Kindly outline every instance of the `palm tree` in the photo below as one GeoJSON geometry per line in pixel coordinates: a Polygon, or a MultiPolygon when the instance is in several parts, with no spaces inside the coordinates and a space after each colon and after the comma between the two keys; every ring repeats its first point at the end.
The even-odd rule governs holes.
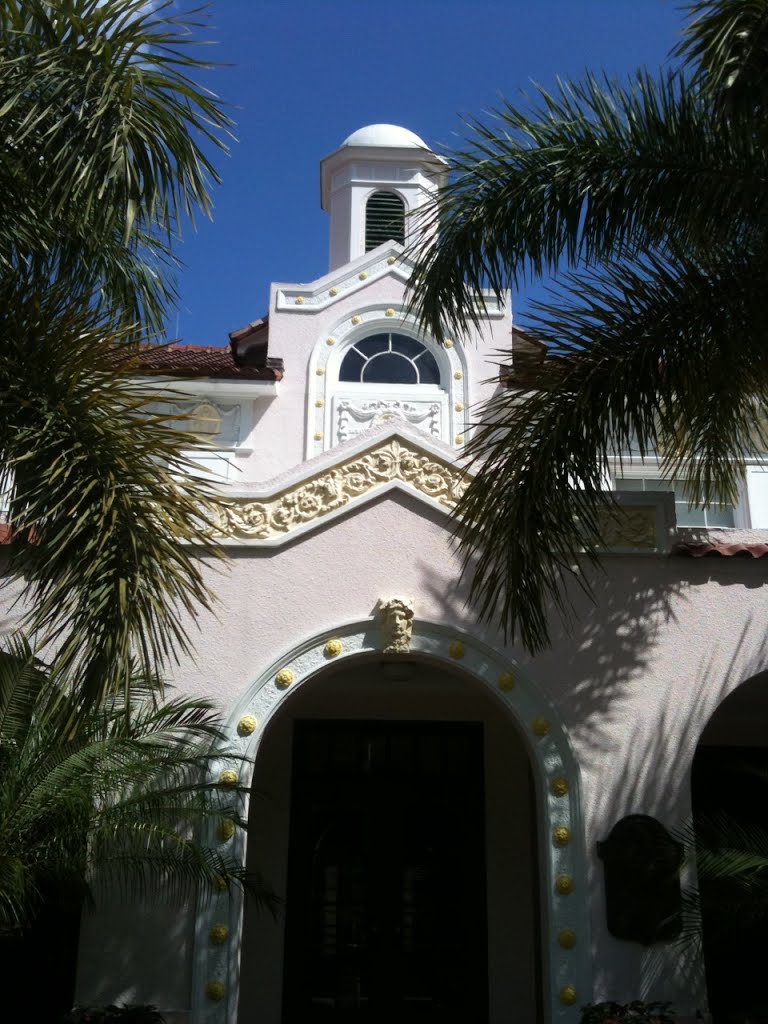
{"type": "Polygon", "coordinates": [[[210,495],[182,457],[183,435],[147,412],[153,396],[130,383],[138,340],[159,329],[174,295],[172,243],[185,219],[210,210],[209,185],[218,180],[212,156],[224,147],[230,123],[219,100],[193,80],[211,64],[195,55],[201,31],[200,16],[177,14],[172,0],[149,4],[141,0],[0,0],[0,423],[0,491],[12,540],[10,581],[20,582],[26,625],[37,645],[56,644],[55,666],[89,703],[120,692],[129,703],[132,657],[147,675],[189,648],[181,616],[211,603],[201,572],[201,557],[214,554],[208,527],[210,495]]]}
{"type": "Polygon", "coordinates": [[[274,894],[259,876],[248,875],[237,858],[204,846],[199,837],[202,826],[213,825],[226,837],[245,827],[240,811],[241,787],[206,781],[223,755],[221,719],[210,702],[202,699],[162,699],[155,680],[136,679],[132,689],[131,714],[126,716],[121,699],[83,709],[81,697],[36,656],[26,640],[18,636],[0,656],[0,937],[22,933],[32,925],[47,896],[66,894],[78,904],[121,891],[131,898],[180,899],[200,888],[242,887],[272,911],[276,905],[274,894]]]}
{"type": "Polygon", "coordinates": [[[474,123],[471,144],[451,156],[454,174],[428,215],[437,228],[419,250],[411,285],[424,325],[438,338],[466,332],[483,311],[476,290],[488,287],[495,292],[550,273],[557,276],[550,300],[538,305],[529,327],[543,345],[542,358],[513,367],[510,389],[484,407],[467,452],[478,473],[457,508],[457,530],[473,572],[473,596],[483,617],[496,620],[533,651],[548,643],[550,605],[569,613],[568,583],[591,589],[578,563],[598,561],[602,515],[613,506],[603,488],[610,460],[631,448],[643,458],[659,451],[664,475],[685,477],[704,502],[735,499],[746,456],[768,449],[760,420],[768,395],[768,333],[764,313],[764,283],[768,276],[768,0],[703,0],[685,5],[690,19],[668,69],[655,76],[640,70],[624,84],[592,75],[559,85],[522,108],[506,103],[488,123],[474,123]]]}

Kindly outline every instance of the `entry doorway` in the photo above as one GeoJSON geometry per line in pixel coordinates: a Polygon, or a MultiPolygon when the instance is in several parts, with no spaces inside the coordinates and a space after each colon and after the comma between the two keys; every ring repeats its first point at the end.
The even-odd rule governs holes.
{"type": "Polygon", "coordinates": [[[474,722],[295,720],[294,727],[284,969],[283,1024],[321,1024],[324,1020],[352,1024],[465,1024],[485,1024],[488,1019],[488,987],[483,724],[474,722]]]}

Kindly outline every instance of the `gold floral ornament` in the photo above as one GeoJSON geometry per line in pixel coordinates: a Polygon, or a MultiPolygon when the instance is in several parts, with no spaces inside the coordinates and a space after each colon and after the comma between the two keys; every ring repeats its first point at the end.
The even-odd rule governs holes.
{"type": "Polygon", "coordinates": [[[209,981],[206,987],[206,994],[209,1000],[217,1002],[221,1001],[224,997],[226,993],[226,989],[224,983],[220,981],[209,981]]]}
{"type": "Polygon", "coordinates": [[[557,938],[558,944],[564,949],[571,949],[575,947],[577,940],[576,932],[570,928],[564,928],[559,931],[557,938]]]}
{"type": "Polygon", "coordinates": [[[236,786],[238,782],[238,775],[233,769],[227,769],[222,771],[219,778],[220,784],[227,786],[236,786]]]}
{"type": "Polygon", "coordinates": [[[317,376],[323,376],[325,372],[326,371],[322,368],[317,368],[315,372],[317,376]]]}
{"type": "Polygon", "coordinates": [[[443,343],[444,348],[448,349],[452,348],[454,344],[453,340],[449,339],[445,339],[443,343]]]}
{"type": "Polygon", "coordinates": [[[554,796],[561,797],[567,795],[569,788],[569,784],[567,779],[563,777],[558,777],[552,780],[550,788],[554,796]]]}
{"type": "Polygon", "coordinates": [[[326,344],[329,346],[334,346],[336,343],[336,339],[332,337],[328,337],[327,339],[326,337],[326,344]]]}
{"type": "Polygon", "coordinates": [[[212,945],[222,945],[227,940],[229,932],[227,925],[220,924],[211,928],[209,935],[209,940],[212,945]]]}
{"type": "Polygon", "coordinates": [[[388,256],[387,263],[388,265],[392,265],[396,262],[396,258],[394,256],[390,256],[389,258],[388,256]]]}
{"type": "Polygon", "coordinates": [[[323,399],[317,399],[315,402],[315,407],[317,408],[321,408],[325,405],[323,399]]]}
{"type": "Polygon", "coordinates": [[[457,435],[455,438],[455,444],[460,445],[464,443],[464,436],[462,435],[457,435]]]}
{"type": "Polygon", "coordinates": [[[566,846],[570,841],[571,837],[571,833],[569,828],[565,826],[559,826],[553,829],[553,842],[558,846],[566,846]]]}
{"type": "Polygon", "coordinates": [[[392,308],[387,308],[385,312],[385,316],[388,317],[394,317],[395,315],[395,310],[392,308]]]}
{"type": "Polygon", "coordinates": [[[499,676],[497,682],[498,688],[506,692],[512,690],[515,686],[515,676],[510,672],[502,672],[499,676]]]}
{"type": "Polygon", "coordinates": [[[463,374],[461,370],[458,370],[454,372],[454,379],[458,381],[463,379],[463,374]]]}
{"type": "Polygon", "coordinates": [[[321,441],[324,435],[320,432],[315,432],[313,436],[315,441],[321,441]]]}
{"type": "Polygon", "coordinates": [[[361,317],[358,315],[354,315],[351,319],[351,323],[354,325],[358,325],[361,321],[361,317]]]}
{"type": "Polygon", "coordinates": [[[460,403],[456,403],[454,408],[456,412],[461,412],[465,409],[463,403],[459,402],[460,403]]]}
{"type": "Polygon", "coordinates": [[[294,673],[288,668],[283,668],[276,673],[275,681],[278,686],[282,688],[285,688],[291,685],[294,680],[294,673]]]}
{"type": "Polygon", "coordinates": [[[250,735],[257,729],[258,722],[255,716],[249,714],[243,716],[238,723],[237,730],[240,735],[250,735]]]}
{"type": "Polygon", "coordinates": [[[362,271],[358,274],[359,280],[363,281],[367,279],[368,275],[365,271],[362,271]]]}
{"type": "Polygon", "coordinates": [[[448,651],[450,656],[458,661],[463,658],[465,654],[465,647],[463,642],[459,640],[454,640],[449,645],[448,651]]]}
{"type": "Polygon", "coordinates": [[[566,874],[558,875],[555,881],[555,886],[556,892],[560,895],[568,895],[572,893],[574,888],[574,882],[572,876],[566,874]]]}
{"type": "Polygon", "coordinates": [[[227,820],[222,820],[217,829],[217,837],[222,842],[227,842],[232,839],[235,833],[235,826],[234,822],[227,820]]]}
{"type": "Polygon", "coordinates": [[[560,988],[559,997],[562,1004],[567,1006],[571,1006],[575,1004],[577,1000],[577,996],[576,989],[571,985],[567,985],[560,988]]]}
{"type": "Polygon", "coordinates": [[[304,303],[304,298],[300,296],[299,296],[294,299],[295,305],[303,305],[304,303]]]}
{"type": "Polygon", "coordinates": [[[332,638],[327,641],[324,648],[325,655],[330,658],[336,657],[343,652],[343,644],[338,638],[332,638]]]}
{"type": "Polygon", "coordinates": [[[542,738],[548,735],[550,731],[550,724],[545,718],[536,718],[532,724],[532,730],[534,735],[539,738],[542,738]]]}
{"type": "Polygon", "coordinates": [[[338,289],[335,287],[333,287],[329,289],[329,294],[331,297],[335,297],[338,293],[338,289]]]}

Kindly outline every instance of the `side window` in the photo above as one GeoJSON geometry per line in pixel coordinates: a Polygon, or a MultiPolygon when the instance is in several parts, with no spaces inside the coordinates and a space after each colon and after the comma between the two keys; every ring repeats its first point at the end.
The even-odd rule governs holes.
{"type": "Polygon", "coordinates": [[[369,197],[366,204],[365,227],[365,253],[392,239],[400,244],[405,244],[405,206],[401,197],[391,192],[376,191],[369,197]]]}
{"type": "Polygon", "coordinates": [[[699,500],[691,490],[689,483],[684,480],[666,480],[659,478],[616,477],[614,483],[616,490],[642,492],[657,491],[674,493],[676,519],[678,526],[685,526],[711,528],[733,527],[735,523],[733,506],[723,503],[714,503],[706,509],[691,503],[699,500]]]}
{"type": "Polygon", "coordinates": [[[206,471],[206,475],[223,480],[229,479],[231,469],[227,455],[235,450],[240,442],[241,405],[221,404],[202,398],[198,400],[156,403],[150,410],[160,415],[180,418],[171,425],[189,435],[189,448],[186,453],[192,461],[206,471]]]}

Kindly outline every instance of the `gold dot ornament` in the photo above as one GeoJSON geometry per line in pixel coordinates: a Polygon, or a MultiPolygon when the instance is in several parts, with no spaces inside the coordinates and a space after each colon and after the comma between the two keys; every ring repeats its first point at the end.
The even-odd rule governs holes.
{"type": "Polygon", "coordinates": [[[218,892],[225,892],[229,890],[229,885],[226,879],[222,875],[218,874],[214,877],[213,884],[214,889],[218,892]]]}
{"type": "Polygon", "coordinates": [[[567,985],[560,988],[559,997],[562,1004],[567,1006],[571,1006],[575,1004],[577,1000],[577,994],[573,985],[567,985]]]}
{"type": "Polygon", "coordinates": [[[568,895],[572,893],[574,888],[574,882],[572,876],[566,874],[558,875],[555,881],[555,889],[559,895],[568,895]]]}
{"type": "Polygon", "coordinates": [[[329,289],[329,294],[331,297],[335,297],[338,293],[338,289],[335,287],[333,287],[329,289]]]}
{"type": "Polygon", "coordinates": [[[235,826],[234,822],[227,820],[220,821],[217,831],[218,839],[222,842],[227,842],[232,839],[235,833],[235,826]]]}
{"type": "Polygon", "coordinates": [[[327,641],[324,648],[325,655],[331,658],[336,657],[343,652],[343,644],[339,639],[334,638],[327,641]]]}
{"type": "Polygon", "coordinates": [[[559,931],[557,938],[558,944],[564,949],[571,949],[575,947],[577,940],[576,932],[570,928],[564,928],[559,931]]]}
{"type": "Polygon", "coordinates": [[[226,991],[224,983],[220,981],[209,981],[206,987],[206,994],[209,1000],[217,1002],[221,1001],[224,998],[226,991]]]}
{"type": "Polygon", "coordinates": [[[315,402],[315,407],[317,408],[321,408],[325,405],[323,399],[317,399],[315,402]]]}
{"type": "Polygon", "coordinates": [[[323,376],[325,372],[326,371],[322,368],[317,368],[315,372],[317,376],[323,376]]]}
{"type": "Polygon", "coordinates": [[[389,258],[388,256],[387,263],[388,265],[392,265],[396,262],[396,258],[394,256],[390,256],[389,258]]]}
{"type": "Polygon", "coordinates": [[[461,412],[465,409],[463,403],[456,403],[454,408],[456,412],[461,412]]]}
{"type": "Polygon", "coordinates": [[[515,688],[515,676],[510,672],[502,672],[497,679],[497,685],[500,690],[507,692],[515,688]]]}
{"type": "Polygon", "coordinates": [[[313,436],[315,441],[321,441],[323,437],[322,433],[320,432],[315,432],[313,436]]]}
{"type": "Polygon", "coordinates": [[[278,686],[282,688],[285,688],[291,685],[294,680],[294,673],[288,668],[283,668],[276,673],[275,681],[278,686]]]}
{"type": "Polygon", "coordinates": [[[239,720],[237,730],[240,735],[250,735],[257,729],[258,722],[255,716],[249,714],[244,716],[239,720]]]}
{"type": "Polygon", "coordinates": [[[459,660],[463,658],[465,654],[465,647],[463,642],[459,640],[454,640],[449,645],[449,653],[452,658],[459,660]]]}
{"type": "Polygon", "coordinates": [[[570,841],[571,837],[571,833],[569,828],[565,826],[559,826],[553,829],[553,841],[558,847],[566,846],[570,841]]]}
{"type": "Polygon", "coordinates": [[[550,731],[550,724],[545,718],[536,718],[532,724],[532,730],[534,735],[539,738],[542,738],[548,735],[550,731]]]}
{"type": "Polygon", "coordinates": [[[454,372],[454,379],[458,381],[463,379],[463,374],[461,370],[458,370],[454,372]]]}
{"type": "Polygon", "coordinates": [[[211,928],[209,935],[210,943],[214,945],[221,945],[228,939],[228,926],[220,924],[211,928]]]}
{"type": "Polygon", "coordinates": [[[233,769],[227,769],[222,771],[219,778],[220,784],[227,786],[236,786],[238,782],[238,775],[233,769]]]}
{"type": "Polygon", "coordinates": [[[455,444],[460,445],[464,443],[464,436],[462,435],[457,435],[455,439],[455,444]]]}
{"type": "Polygon", "coordinates": [[[367,279],[368,275],[365,271],[361,271],[358,276],[359,280],[363,281],[367,279]]]}
{"type": "Polygon", "coordinates": [[[388,317],[394,317],[395,315],[395,310],[392,308],[387,308],[385,312],[385,316],[388,317]]]}
{"type": "Polygon", "coordinates": [[[352,316],[351,321],[353,325],[357,325],[361,322],[361,318],[359,315],[356,315],[352,316]]]}
{"type": "Polygon", "coordinates": [[[336,343],[336,339],[332,337],[328,337],[326,340],[326,344],[329,346],[334,346],[336,343]]]}
{"type": "Polygon", "coordinates": [[[299,306],[304,304],[304,298],[300,296],[299,296],[294,299],[295,305],[299,306]]]}
{"type": "Polygon", "coordinates": [[[569,784],[567,779],[563,777],[558,777],[552,780],[550,788],[554,796],[561,797],[567,795],[569,788],[569,784]]]}

